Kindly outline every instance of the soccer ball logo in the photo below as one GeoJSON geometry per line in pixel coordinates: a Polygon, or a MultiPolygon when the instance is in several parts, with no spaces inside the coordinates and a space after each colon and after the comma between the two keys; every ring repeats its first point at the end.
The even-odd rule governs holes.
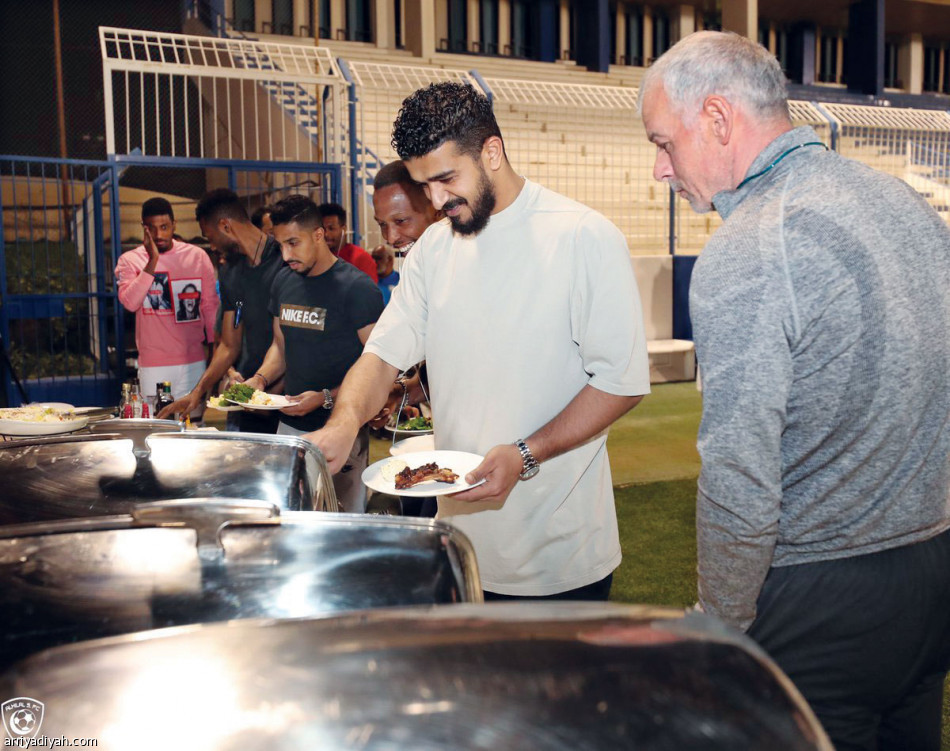
{"type": "Polygon", "coordinates": [[[4,702],[0,706],[4,728],[10,737],[27,737],[31,738],[36,736],[43,721],[44,709],[43,703],[28,697],[18,697],[4,702]]]}
{"type": "Polygon", "coordinates": [[[17,735],[25,735],[33,730],[36,724],[36,715],[29,709],[19,709],[14,712],[11,717],[11,727],[17,735]]]}

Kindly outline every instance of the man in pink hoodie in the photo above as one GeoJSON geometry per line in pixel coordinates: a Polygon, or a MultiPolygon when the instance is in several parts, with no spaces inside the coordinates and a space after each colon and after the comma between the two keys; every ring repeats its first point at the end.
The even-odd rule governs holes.
{"type": "Polygon", "coordinates": [[[214,325],[219,301],[216,291],[214,267],[203,249],[174,239],[175,223],[172,207],[164,198],[156,197],[148,200],[142,206],[143,245],[121,255],[115,270],[119,299],[125,309],[136,314],[136,343],[138,351],[138,377],[143,394],[152,396],[159,381],[170,381],[173,395],[180,396],[189,393],[204,372],[206,360],[205,345],[214,343],[214,325]]]}

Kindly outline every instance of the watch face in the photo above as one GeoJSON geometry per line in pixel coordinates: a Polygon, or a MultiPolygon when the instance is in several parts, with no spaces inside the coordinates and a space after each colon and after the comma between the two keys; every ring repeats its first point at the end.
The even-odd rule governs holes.
{"type": "Polygon", "coordinates": [[[520,480],[527,480],[532,478],[537,475],[540,470],[540,465],[534,465],[520,474],[520,480]]]}

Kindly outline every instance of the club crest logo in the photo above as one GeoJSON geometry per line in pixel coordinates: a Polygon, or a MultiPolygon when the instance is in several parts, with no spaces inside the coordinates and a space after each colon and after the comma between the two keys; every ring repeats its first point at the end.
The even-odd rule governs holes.
{"type": "Polygon", "coordinates": [[[43,703],[28,697],[17,697],[6,701],[0,704],[3,725],[9,736],[13,738],[34,738],[38,734],[43,722],[45,707],[43,703]]]}

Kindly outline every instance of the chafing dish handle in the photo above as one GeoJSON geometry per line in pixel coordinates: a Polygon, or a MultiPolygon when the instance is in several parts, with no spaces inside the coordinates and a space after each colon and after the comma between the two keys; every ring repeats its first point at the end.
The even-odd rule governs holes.
{"type": "Polygon", "coordinates": [[[136,525],[166,527],[185,527],[194,529],[197,539],[197,551],[200,559],[206,561],[223,560],[225,551],[220,536],[223,529],[230,524],[279,518],[279,508],[274,504],[268,502],[239,499],[179,499],[136,504],[130,512],[136,525]]]}

